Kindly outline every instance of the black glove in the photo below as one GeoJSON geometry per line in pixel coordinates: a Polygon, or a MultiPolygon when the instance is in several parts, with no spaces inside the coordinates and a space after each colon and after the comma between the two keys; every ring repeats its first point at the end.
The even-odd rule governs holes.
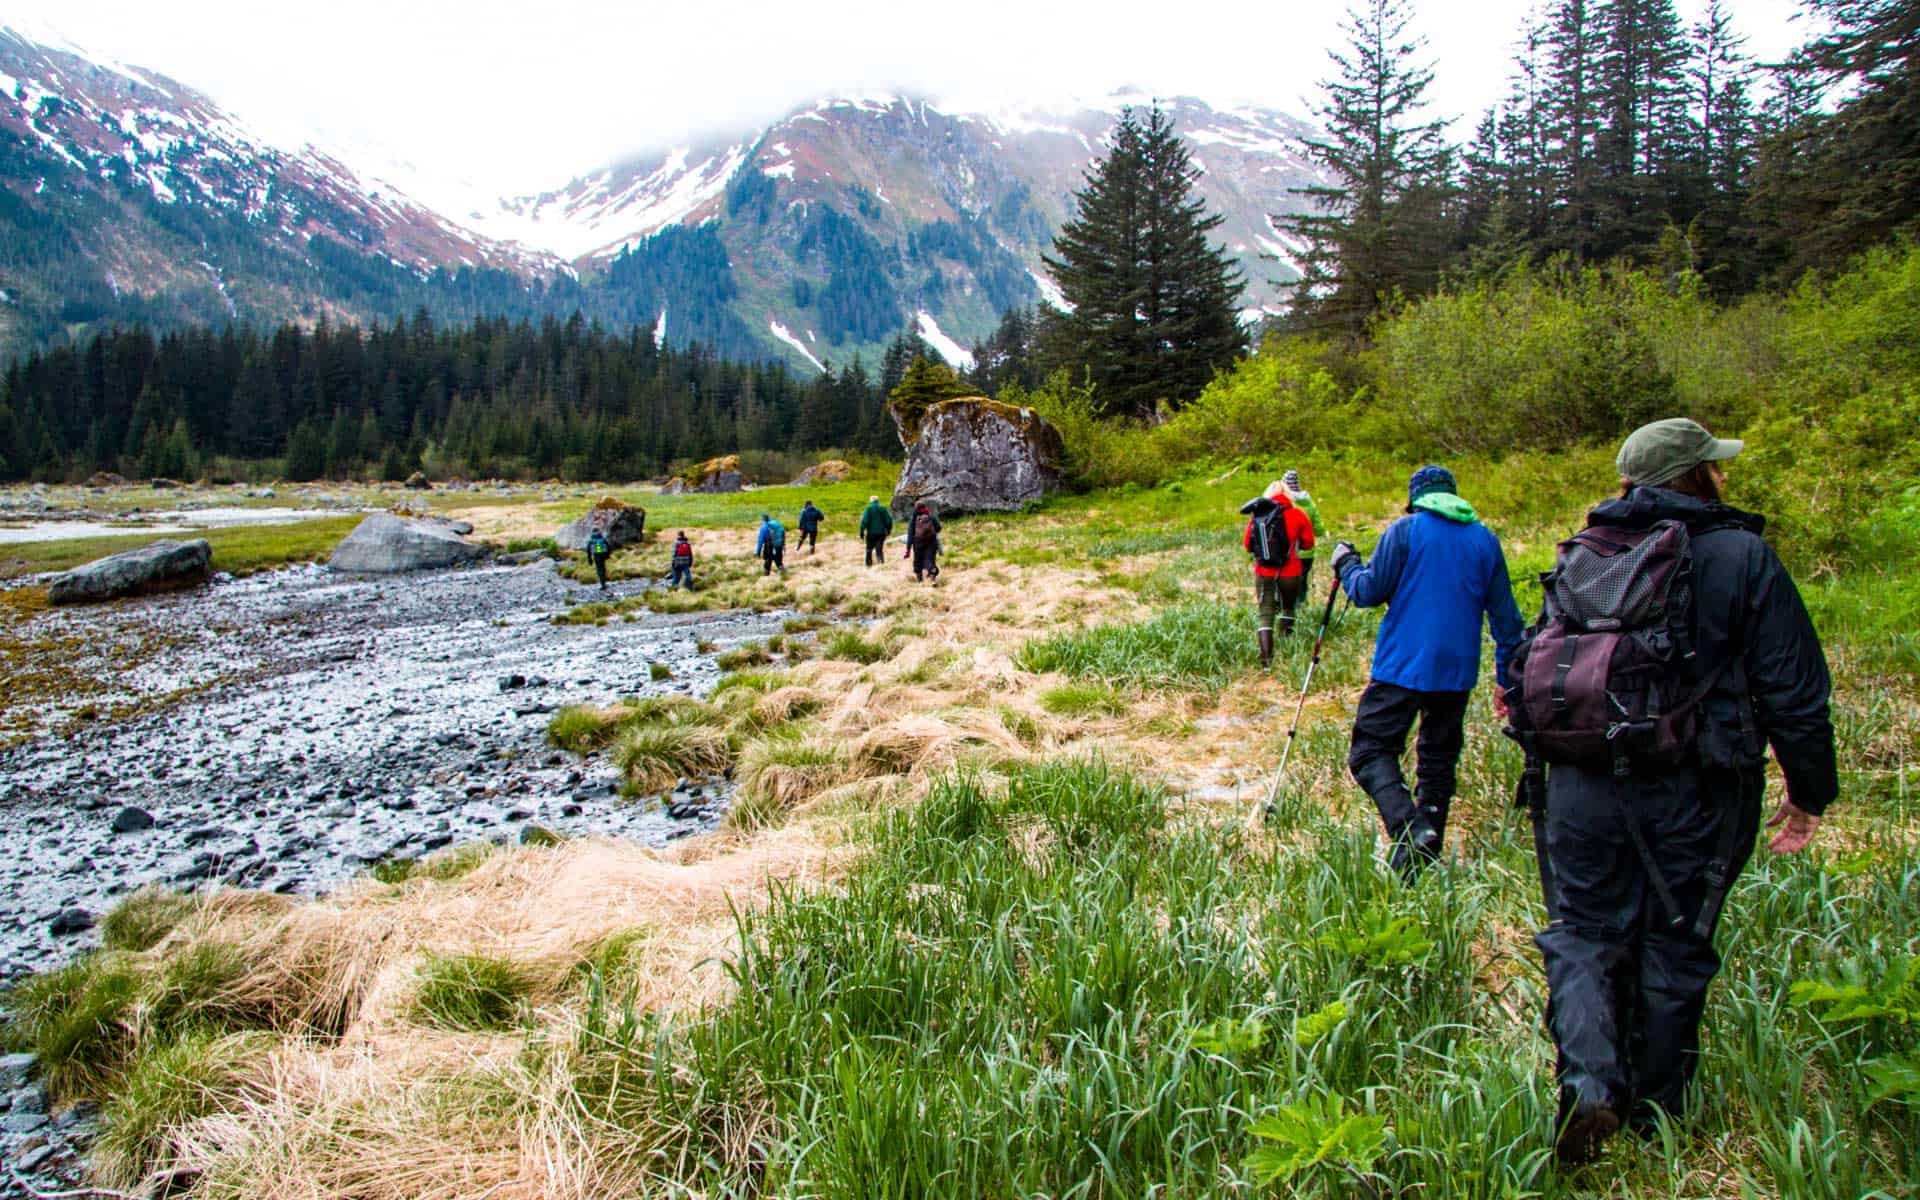
{"type": "Polygon", "coordinates": [[[1343,574],[1343,564],[1350,560],[1358,560],[1359,556],[1355,547],[1351,542],[1345,541],[1336,542],[1330,561],[1331,568],[1337,578],[1343,574]]]}

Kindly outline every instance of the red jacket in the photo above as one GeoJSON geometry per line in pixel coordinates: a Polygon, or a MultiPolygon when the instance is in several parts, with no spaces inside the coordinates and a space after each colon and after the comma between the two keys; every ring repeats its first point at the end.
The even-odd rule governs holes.
{"type": "MultiPolygon", "coordinates": [[[[1315,544],[1311,520],[1305,512],[1294,505],[1284,493],[1275,499],[1275,503],[1284,510],[1283,525],[1286,534],[1295,547],[1295,553],[1289,555],[1286,565],[1281,568],[1272,568],[1255,562],[1254,568],[1256,576],[1270,578],[1293,578],[1302,575],[1302,564],[1297,551],[1311,549],[1315,544]]],[[[1252,552],[1253,521],[1250,517],[1243,534],[1243,547],[1252,552]]]]}

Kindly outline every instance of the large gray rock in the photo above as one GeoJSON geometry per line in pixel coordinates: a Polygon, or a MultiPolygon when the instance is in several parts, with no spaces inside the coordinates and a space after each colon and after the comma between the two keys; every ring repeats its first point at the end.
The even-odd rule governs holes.
{"type": "Polygon", "coordinates": [[[101,559],[56,576],[49,586],[49,600],[53,605],[105,600],[123,596],[188,586],[207,578],[212,552],[206,539],[183,541],[163,540],[101,559]]]}
{"type": "Polygon", "coordinates": [[[609,499],[600,502],[576,520],[562,527],[554,536],[555,543],[563,550],[584,551],[589,535],[596,529],[605,534],[610,544],[615,548],[640,542],[644,535],[646,514],[644,509],[609,499]]]}
{"type": "Polygon", "coordinates": [[[1033,410],[1011,406],[981,396],[939,402],[925,410],[911,443],[891,505],[896,516],[904,517],[918,500],[928,500],[939,514],[1015,510],[1064,486],[1064,446],[1058,433],[1033,410]]]}
{"type": "Polygon", "coordinates": [[[466,541],[449,522],[428,518],[409,518],[385,513],[369,516],[337,546],[328,563],[336,571],[373,574],[384,574],[453,567],[488,556],[490,548],[466,541]]]}

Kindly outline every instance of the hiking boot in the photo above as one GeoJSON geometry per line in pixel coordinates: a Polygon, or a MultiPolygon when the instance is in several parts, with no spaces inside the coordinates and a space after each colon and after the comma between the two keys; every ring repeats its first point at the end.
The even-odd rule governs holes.
{"type": "Polygon", "coordinates": [[[1295,622],[1295,618],[1291,616],[1287,616],[1282,618],[1279,634],[1282,638],[1290,637],[1294,630],[1295,622]]]}
{"type": "Polygon", "coordinates": [[[1613,1108],[1602,1105],[1579,1105],[1563,1123],[1555,1142],[1555,1157],[1558,1164],[1564,1167],[1585,1165],[1598,1157],[1603,1143],[1621,1128],[1620,1118],[1613,1108]]]}
{"type": "Polygon", "coordinates": [[[1417,814],[1408,832],[1413,852],[1425,861],[1433,861],[1439,857],[1443,844],[1445,815],[1436,808],[1423,805],[1417,810],[1417,814]]]}
{"type": "Polygon", "coordinates": [[[1274,637],[1273,631],[1268,628],[1262,628],[1257,631],[1261,664],[1263,670],[1271,667],[1273,657],[1274,637]]]}

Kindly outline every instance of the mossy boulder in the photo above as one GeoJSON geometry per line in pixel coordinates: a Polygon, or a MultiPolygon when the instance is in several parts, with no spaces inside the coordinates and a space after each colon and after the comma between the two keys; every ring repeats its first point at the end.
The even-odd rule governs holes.
{"type": "Polygon", "coordinates": [[[919,500],[929,501],[939,513],[1015,510],[1065,486],[1064,445],[1057,431],[1033,410],[1009,405],[980,395],[940,401],[927,407],[921,415],[891,505],[896,515],[904,517],[919,500]]]}
{"type": "Polygon", "coordinates": [[[841,482],[851,476],[854,468],[852,464],[843,460],[834,459],[821,462],[804,470],[791,482],[790,486],[804,486],[823,485],[841,482]]]}
{"type": "Polygon", "coordinates": [[[555,543],[563,550],[583,551],[590,536],[596,530],[604,534],[613,548],[639,543],[644,538],[646,513],[644,509],[609,496],[601,499],[581,517],[559,529],[554,536],[555,543]]]}
{"type": "Polygon", "coordinates": [[[712,494],[740,492],[744,489],[744,478],[738,454],[714,458],[690,468],[672,479],[662,489],[663,494],[703,493],[712,494]]]}

